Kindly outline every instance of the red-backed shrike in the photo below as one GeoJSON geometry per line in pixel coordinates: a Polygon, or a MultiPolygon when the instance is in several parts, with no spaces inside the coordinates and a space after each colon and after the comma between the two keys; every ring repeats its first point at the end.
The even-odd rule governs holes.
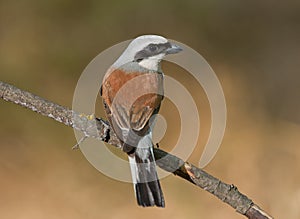
{"type": "Polygon", "coordinates": [[[152,134],[153,120],[155,115],[158,113],[163,96],[163,73],[160,66],[160,62],[166,55],[177,53],[182,50],[180,47],[171,43],[166,39],[160,36],[154,35],[144,35],[134,39],[107,72],[103,80],[101,91],[104,107],[109,121],[112,128],[122,143],[122,150],[128,154],[135,191],[138,204],[142,206],[153,206],[164,207],[165,204],[158,177],[156,170],[155,161],[153,153],[152,134]]]}

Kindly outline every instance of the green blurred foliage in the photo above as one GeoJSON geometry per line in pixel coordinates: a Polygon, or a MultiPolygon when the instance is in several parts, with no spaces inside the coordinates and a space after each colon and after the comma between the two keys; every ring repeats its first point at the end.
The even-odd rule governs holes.
{"type": "MultiPolygon", "coordinates": [[[[261,206],[278,218],[300,218],[300,176],[298,168],[300,164],[299,134],[300,110],[300,61],[300,2],[291,0],[283,2],[267,1],[216,1],[177,0],[153,1],[114,1],[26,0],[14,1],[0,0],[0,70],[1,80],[63,105],[71,106],[73,93],[78,79],[85,66],[100,52],[117,43],[144,34],[154,33],[185,43],[199,52],[208,60],[218,76],[223,87],[228,107],[228,121],[223,143],[215,158],[205,169],[226,182],[235,184],[261,206]]],[[[175,177],[171,176],[161,181],[167,201],[167,209],[141,209],[136,206],[131,185],[113,180],[103,175],[91,166],[80,152],[75,152],[70,149],[76,142],[72,130],[48,119],[14,105],[1,101],[0,151],[0,218],[130,218],[134,217],[153,218],[243,218],[231,209],[212,196],[175,177]]],[[[210,116],[208,103],[200,86],[192,85],[189,89],[198,101],[202,120],[199,144],[189,161],[197,164],[209,132],[210,116]]],[[[172,119],[174,110],[161,109],[170,123],[167,135],[162,145],[167,145],[178,137],[178,121],[172,119]]],[[[187,85],[193,83],[190,79],[175,72],[173,75],[187,85]]]]}

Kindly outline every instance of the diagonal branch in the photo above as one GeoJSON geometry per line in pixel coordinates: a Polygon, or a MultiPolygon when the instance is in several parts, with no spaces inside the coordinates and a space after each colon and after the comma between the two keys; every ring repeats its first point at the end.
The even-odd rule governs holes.
{"type": "MultiPolygon", "coordinates": [[[[96,118],[92,116],[82,114],[44,99],[31,93],[24,91],[6,83],[0,81],[0,97],[5,100],[22,106],[43,115],[51,118],[57,121],[80,131],[84,133],[85,137],[92,137],[108,143],[119,148],[121,147],[119,140],[110,128],[109,124],[105,120],[96,118]]],[[[171,172],[180,177],[211,193],[212,194],[235,209],[239,213],[251,219],[268,219],[272,218],[263,210],[258,207],[251,199],[239,192],[236,186],[227,184],[223,182],[202,170],[184,161],[177,157],[155,147],[154,152],[157,165],[165,171],[171,172]]]]}

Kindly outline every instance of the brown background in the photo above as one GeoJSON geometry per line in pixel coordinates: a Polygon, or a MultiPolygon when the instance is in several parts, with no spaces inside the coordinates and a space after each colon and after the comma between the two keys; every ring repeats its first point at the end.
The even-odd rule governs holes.
{"type": "MultiPolygon", "coordinates": [[[[26,1],[15,1],[1,0],[0,5],[0,68],[1,80],[66,106],[71,106],[73,93],[80,74],[93,57],[105,49],[121,41],[133,38],[142,34],[155,33],[187,44],[202,54],[214,69],[224,89],[228,110],[227,126],[222,146],[213,161],[204,169],[226,182],[235,184],[242,191],[277,218],[300,218],[300,148],[300,114],[300,63],[300,2],[290,0],[279,3],[272,1],[170,1],[72,1],[68,0],[26,1]]],[[[46,218],[144,218],[243,218],[213,196],[174,176],[161,180],[168,207],[164,210],[155,208],[143,209],[136,206],[131,185],[113,180],[103,175],[90,165],[80,151],[71,151],[71,147],[76,143],[72,129],[12,104],[0,100],[0,140],[0,218],[46,218]]],[[[172,66],[166,65],[165,73],[175,75],[192,91],[199,107],[202,124],[199,143],[189,161],[197,164],[208,135],[210,116],[208,104],[202,89],[183,74],[172,71],[172,66]]],[[[176,111],[166,106],[170,103],[165,101],[161,112],[168,120],[168,131],[161,145],[172,145],[178,136],[179,124],[177,119],[171,119],[176,111]]]]}

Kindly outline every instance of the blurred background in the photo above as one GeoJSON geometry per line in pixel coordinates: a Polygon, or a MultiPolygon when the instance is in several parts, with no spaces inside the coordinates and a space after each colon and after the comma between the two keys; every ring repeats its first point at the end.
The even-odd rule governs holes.
{"type": "MultiPolygon", "coordinates": [[[[117,43],[144,34],[154,33],[185,43],[199,52],[210,64],[216,73],[224,90],[228,110],[226,132],[218,153],[205,170],[225,182],[233,184],[256,203],[276,218],[300,218],[300,73],[300,1],[289,0],[279,3],[272,1],[216,1],[177,0],[153,1],[114,1],[26,0],[14,1],[0,0],[0,80],[21,88],[62,105],[71,107],[73,94],[77,81],[86,65],[100,52],[117,43]]],[[[71,147],[76,144],[73,130],[52,120],[15,105],[0,100],[0,218],[73,218],[144,218],[244,218],[228,206],[206,192],[179,178],[171,175],[161,181],[166,200],[166,209],[149,208],[145,209],[137,207],[131,184],[117,181],[107,177],[96,170],[85,158],[80,151],[72,151],[71,147]]],[[[166,74],[172,75],[185,84],[192,93],[200,110],[201,132],[197,147],[188,161],[197,165],[208,136],[210,125],[210,111],[207,99],[201,87],[185,74],[179,74],[167,63],[164,70],[166,74]]],[[[169,151],[179,135],[180,125],[176,110],[167,99],[160,110],[168,122],[168,130],[160,146],[169,151]]],[[[103,116],[101,109],[98,116],[103,116]]]]}

